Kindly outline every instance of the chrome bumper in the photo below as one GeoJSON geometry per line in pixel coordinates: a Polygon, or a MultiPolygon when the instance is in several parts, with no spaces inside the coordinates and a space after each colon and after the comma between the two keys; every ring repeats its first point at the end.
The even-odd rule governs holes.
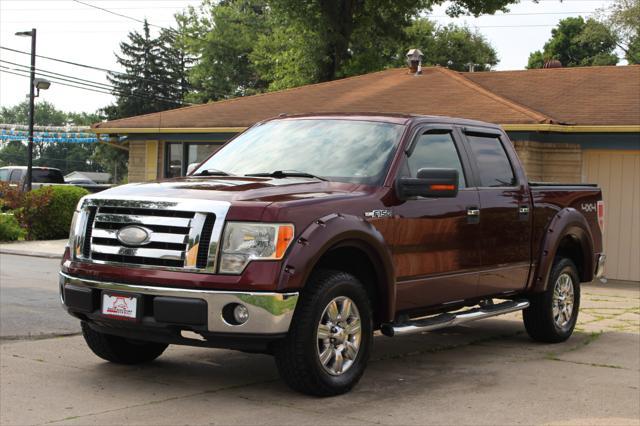
{"type": "Polygon", "coordinates": [[[60,272],[60,284],[61,299],[63,299],[63,290],[65,286],[69,285],[94,289],[125,292],[151,296],[167,296],[172,297],[204,300],[207,304],[207,327],[209,332],[222,333],[249,334],[282,334],[288,331],[298,299],[298,293],[242,292],[185,289],[126,284],[93,280],[73,277],[60,272]],[[227,323],[222,316],[223,307],[231,303],[237,303],[245,305],[249,312],[249,319],[244,324],[234,325],[227,323]]]}
{"type": "Polygon", "coordinates": [[[595,273],[595,278],[597,278],[602,279],[604,275],[604,271],[606,260],[606,255],[602,254],[599,254],[598,256],[595,273]]]}

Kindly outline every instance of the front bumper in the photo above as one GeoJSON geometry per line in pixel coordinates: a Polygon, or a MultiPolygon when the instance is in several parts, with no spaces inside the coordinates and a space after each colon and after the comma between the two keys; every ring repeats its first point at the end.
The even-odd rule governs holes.
{"type": "Polygon", "coordinates": [[[118,283],[79,278],[61,272],[59,281],[61,301],[69,312],[84,319],[117,326],[121,324],[132,329],[132,324],[123,324],[127,321],[110,319],[101,315],[101,291],[139,295],[142,301],[138,323],[133,324],[133,329],[137,326],[157,329],[190,330],[205,336],[209,334],[252,335],[282,335],[288,332],[298,298],[298,293],[244,292],[187,289],[118,283]],[[223,319],[223,309],[230,304],[241,304],[247,307],[250,316],[245,323],[238,325],[231,324],[223,319]]]}

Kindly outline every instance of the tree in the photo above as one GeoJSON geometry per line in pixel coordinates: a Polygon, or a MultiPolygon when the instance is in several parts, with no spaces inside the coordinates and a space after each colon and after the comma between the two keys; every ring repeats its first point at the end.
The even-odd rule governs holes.
{"type": "MultiPolygon", "coordinates": [[[[448,57],[441,64],[446,66],[450,62],[458,69],[464,69],[459,63],[475,62],[483,66],[497,63],[495,52],[479,34],[457,27],[436,28],[426,21],[415,18],[440,0],[334,0],[229,0],[223,1],[205,0],[199,9],[191,8],[177,18],[185,23],[188,50],[200,59],[190,72],[190,81],[195,88],[190,100],[201,102],[257,93],[267,90],[275,90],[365,73],[403,64],[406,50],[411,47],[424,47],[413,43],[426,40],[428,34],[441,36],[442,44],[437,47],[442,54],[432,60],[441,61],[441,55],[448,57]],[[454,51],[462,43],[466,47],[458,56],[454,51]]],[[[491,13],[503,9],[515,0],[456,0],[447,11],[452,15],[491,13]]]]}
{"type": "Polygon", "coordinates": [[[468,71],[471,63],[476,71],[486,71],[498,63],[497,54],[495,50],[481,34],[466,27],[462,27],[451,24],[446,26],[437,27],[431,22],[425,19],[418,19],[407,29],[408,37],[408,43],[399,54],[404,60],[404,53],[410,48],[416,46],[423,47],[424,58],[423,63],[429,65],[441,65],[457,71],[468,71]]]}
{"type": "MultiPolygon", "coordinates": [[[[66,113],[55,108],[54,105],[46,101],[38,101],[35,105],[34,123],[37,125],[50,126],[64,126],[68,117],[66,113]]],[[[0,107],[0,122],[7,124],[28,124],[28,115],[29,105],[28,100],[11,107],[0,107]]]]}
{"type": "Polygon", "coordinates": [[[557,59],[566,67],[602,65],[614,65],[619,61],[614,52],[616,47],[617,37],[608,26],[591,18],[585,21],[582,17],[570,17],[560,21],[557,27],[552,30],[552,36],[544,46],[543,52],[535,51],[530,54],[527,68],[541,68],[545,62],[551,59],[557,59]]]}
{"type": "Polygon", "coordinates": [[[219,2],[212,0],[204,0],[199,10],[192,7],[176,18],[184,23],[185,33],[184,40],[187,48],[191,54],[200,58],[190,71],[190,82],[194,90],[189,99],[195,102],[203,102],[259,93],[266,88],[266,83],[258,77],[250,60],[249,56],[257,42],[260,34],[270,34],[267,24],[269,12],[266,0],[231,0],[219,2]]]}
{"type": "MultiPolygon", "coordinates": [[[[373,36],[373,41],[378,36],[401,39],[405,28],[409,26],[413,17],[442,1],[434,0],[337,0],[333,1],[319,0],[271,0],[269,3],[277,13],[285,15],[289,21],[305,27],[322,37],[320,45],[323,61],[318,64],[319,68],[320,81],[327,81],[342,76],[341,68],[356,54],[352,49],[355,40],[361,40],[363,35],[373,36]]],[[[454,0],[446,12],[453,16],[472,14],[476,16],[486,13],[494,13],[499,10],[505,10],[508,5],[515,2],[514,0],[454,0]]]]}
{"type": "Polygon", "coordinates": [[[600,11],[600,20],[611,28],[614,33],[618,35],[617,45],[624,53],[626,60],[631,64],[640,64],[640,0],[615,0],[611,7],[600,11]]]}
{"type": "Polygon", "coordinates": [[[161,43],[160,39],[151,37],[148,23],[145,19],[142,34],[136,31],[130,32],[127,40],[120,43],[121,54],[116,54],[116,61],[124,68],[124,73],[108,73],[108,79],[114,86],[113,94],[116,98],[116,103],[105,108],[104,111],[109,119],[114,119],[171,109],[182,105],[182,100],[171,97],[174,92],[171,71],[164,68],[161,43]]]}

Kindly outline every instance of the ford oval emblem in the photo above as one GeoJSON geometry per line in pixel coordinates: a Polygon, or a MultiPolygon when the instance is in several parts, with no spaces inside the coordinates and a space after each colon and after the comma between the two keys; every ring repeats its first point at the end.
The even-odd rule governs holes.
{"type": "Polygon", "coordinates": [[[130,225],[120,229],[117,233],[117,237],[118,241],[125,245],[130,246],[139,246],[147,244],[150,242],[150,239],[153,232],[149,229],[141,226],[134,225],[130,225]]]}

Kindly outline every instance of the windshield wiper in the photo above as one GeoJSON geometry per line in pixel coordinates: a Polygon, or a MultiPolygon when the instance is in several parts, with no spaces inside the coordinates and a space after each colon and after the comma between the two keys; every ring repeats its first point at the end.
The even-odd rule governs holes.
{"type": "Polygon", "coordinates": [[[232,176],[232,175],[224,171],[217,169],[206,169],[192,175],[193,176],[232,176]]]}
{"type": "Polygon", "coordinates": [[[322,177],[305,172],[298,171],[292,170],[276,170],[278,171],[255,173],[245,174],[245,176],[258,177],[272,177],[276,178],[297,177],[301,177],[314,178],[323,181],[329,181],[322,177]]]}

